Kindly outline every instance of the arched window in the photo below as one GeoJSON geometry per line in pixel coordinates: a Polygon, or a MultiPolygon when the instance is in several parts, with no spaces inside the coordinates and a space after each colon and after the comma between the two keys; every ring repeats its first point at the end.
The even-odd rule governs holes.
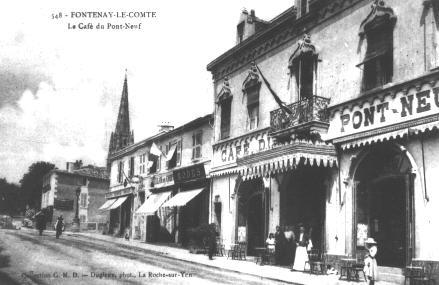
{"type": "Polygon", "coordinates": [[[229,82],[228,77],[225,77],[222,88],[217,97],[217,103],[219,106],[221,114],[220,121],[220,139],[227,139],[230,135],[231,112],[232,95],[229,82]]]}
{"type": "Polygon", "coordinates": [[[305,34],[302,40],[298,44],[297,48],[290,58],[288,67],[290,71],[290,75],[296,79],[292,81],[295,83],[296,88],[295,88],[297,95],[298,100],[305,100],[311,98],[315,94],[317,75],[317,71],[318,55],[315,46],[311,42],[311,38],[309,34],[305,34]]]}
{"type": "Polygon", "coordinates": [[[244,94],[247,98],[247,108],[248,114],[247,129],[252,130],[257,128],[259,123],[259,95],[261,84],[259,77],[258,71],[254,62],[250,68],[249,73],[245,80],[243,84],[242,90],[244,94]]]}
{"type": "Polygon", "coordinates": [[[363,67],[363,72],[362,91],[366,91],[386,84],[392,81],[393,73],[393,31],[396,20],[393,10],[385,5],[384,1],[380,0],[376,0],[372,5],[371,11],[364,21],[361,23],[359,35],[362,42],[365,37],[367,44],[367,46],[363,62],[358,65],[363,67]]]}

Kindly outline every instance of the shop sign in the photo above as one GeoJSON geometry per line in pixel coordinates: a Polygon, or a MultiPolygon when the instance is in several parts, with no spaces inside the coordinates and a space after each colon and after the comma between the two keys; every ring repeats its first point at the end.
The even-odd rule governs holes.
{"type": "Polygon", "coordinates": [[[358,225],[357,223],[357,246],[364,246],[366,241],[368,237],[368,225],[359,223],[358,225]]]}
{"type": "Polygon", "coordinates": [[[271,149],[272,145],[272,141],[267,132],[259,134],[246,137],[242,137],[231,142],[224,143],[224,145],[218,146],[214,151],[214,165],[217,166],[224,165],[236,162],[237,158],[241,158],[249,155],[265,151],[271,149]]]}
{"type": "Polygon", "coordinates": [[[439,87],[433,88],[426,88],[420,91],[416,91],[412,90],[406,94],[402,91],[398,92],[395,96],[389,95],[382,99],[377,98],[372,102],[367,102],[362,105],[358,105],[349,110],[345,109],[342,113],[338,112],[331,118],[327,139],[331,139],[374,129],[420,118],[439,113],[439,87]]]}
{"type": "Polygon", "coordinates": [[[174,184],[173,174],[172,172],[168,172],[168,173],[157,175],[154,176],[152,180],[155,188],[160,187],[162,187],[172,185],[174,184]]]}
{"type": "Polygon", "coordinates": [[[238,228],[238,242],[246,242],[247,240],[247,228],[245,226],[241,226],[239,227],[238,228]]]}
{"type": "Polygon", "coordinates": [[[173,178],[175,183],[180,183],[188,181],[202,179],[206,177],[205,173],[204,164],[199,164],[193,166],[187,167],[182,169],[174,170],[173,174],[173,178]]]}
{"type": "Polygon", "coordinates": [[[105,194],[105,198],[108,199],[109,199],[126,195],[133,193],[134,189],[134,187],[127,187],[129,188],[119,189],[121,190],[112,191],[108,193],[105,194]]]}

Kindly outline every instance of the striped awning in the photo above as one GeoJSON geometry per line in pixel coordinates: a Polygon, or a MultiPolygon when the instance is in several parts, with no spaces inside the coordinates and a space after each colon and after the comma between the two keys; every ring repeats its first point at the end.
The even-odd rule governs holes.
{"type": "Polygon", "coordinates": [[[110,206],[112,206],[112,204],[118,199],[112,199],[108,200],[98,209],[104,211],[109,210],[110,206]]]}
{"type": "Polygon", "coordinates": [[[341,148],[345,150],[348,149],[370,145],[376,143],[383,142],[405,137],[409,135],[415,135],[436,129],[439,129],[439,122],[437,121],[435,122],[427,123],[397,130],[376,135],[357,139],[350,141],[341,143],[341,148]]]}
{"type": "Polygon", "coordinates": [[[304,153],[297,152],[267,160],[265,160],[255,163],[249,165],[236,167],[215,172],[211,172],[211,177],[215,177],[233,174],[240,174],[243,178],[245,180],[261,177],[265,177],[274,174],[282,173],[295,168],[301,163],[305,165],[310,165],[328,167],[333,167],[337,166],[337,157],[334,155],[328,155],[304,153]]]}

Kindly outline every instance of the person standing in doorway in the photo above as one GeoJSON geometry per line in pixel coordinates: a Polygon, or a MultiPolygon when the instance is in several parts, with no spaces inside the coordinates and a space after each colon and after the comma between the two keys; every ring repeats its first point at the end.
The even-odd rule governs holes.
{"type": "Polygon", "coordinates": [[[303,224],[299,224],[298,226],[299,230],[297,235],[296,236],[297,240],[296,241],[296,250],[295,259],[292,271],[304,271],[305,269],[305,265],[308,260],[307,247],[309,242],[309,238],[305,231],[305,228],[303,224]]]}
{"type": "Polygon", "coordinates": [[[377,253],[377,245],[376,241],[372,238],[368,238],[365,242],[365,245],[368,251],[368,253],[365,258],[365,261],[364,272],[366,276],[368,284],[370,285],[374,285],[376,280],[377,280],[378,275],[377,266],[377,262],[375,257],[377,253]]]}
{"type": "Polygon", "coordinates": [[[275,261],[276,265],[280,265],[284,264],[285,250],[286,240],[285,235],[283,231],[280,226],[276,226],[275,239],[275,261]]]}

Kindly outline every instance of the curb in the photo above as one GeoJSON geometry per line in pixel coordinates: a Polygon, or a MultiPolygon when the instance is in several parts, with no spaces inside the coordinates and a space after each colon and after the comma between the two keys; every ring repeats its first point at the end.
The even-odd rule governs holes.
{"type": "MultiPolygon", "coordinates": [[[[165,257],[186,262],[195,265],[200,265],[209,268],[221,269],[222,271],[226,271],[256,277],[277,282],[286,283],[284,284],[304,285],[303,283],[299,283],[291,281],[288,281],[271,277],[267,277],[259,275],[252,273],[242,272],[242,271],[225,268],[213,265],[203,263],[186,259],[180,257],[170,256],[164,252],[154,249],[149,249],[147,250],[141,247],[131,244],[120,244],[114,241],[114,243],[128,247],[138,249],[145,251],[150,251],[158,253],[165,257]]],[[[65,232],[66,235],[73,236],[90,237],[89,235],[85,235],[81,233],[73,232],[65,232]]],[[[107,241],[109,240],[105,239],[93,236],[94,240],[95,239],[107,241]]]]}

